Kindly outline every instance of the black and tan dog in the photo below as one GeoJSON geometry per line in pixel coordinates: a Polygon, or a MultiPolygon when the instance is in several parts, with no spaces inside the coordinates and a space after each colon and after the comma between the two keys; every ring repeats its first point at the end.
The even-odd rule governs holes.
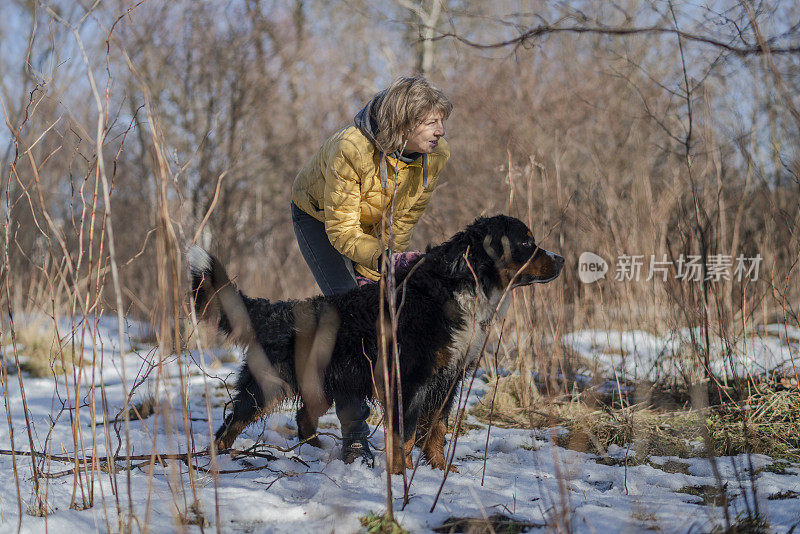
{"type": "MultiPolygon", "coordinates": [[[[398,416],[394,417],[395,444],[392,472],[397,473],[409,466],[413,444],[420,444],[427,463],[442,470],[446,464],[444,453],[446,422],[464,370],[475,363],[483,349],[490,325],[506,288],[548,282],[558,277],[565,259],[536,245],[529,229],[519,219],[502,216],[480,218],[443,244],[428,249],[422,257],[396,272],[398,317],[396,333],[401,379],[403,435],[400,439],[398,416]]],[[[235,341],[248,345],[247,360],[240,371],[231,410],[216,434],[216,447],[227,450],[246,426],[287,399],[299,400],[297,419],[299,438],[318,446],[315,436],[318,419],[337,399],[356,398],[384,400],[381,386],[383,382],[378,331],[380,293],[378,284],[369,284],[342,295],[278,302],[248,297],[235,289],[220,262],[197,246],[188,252],[197,316],[217,321],[217,327],[235,341]]]]}

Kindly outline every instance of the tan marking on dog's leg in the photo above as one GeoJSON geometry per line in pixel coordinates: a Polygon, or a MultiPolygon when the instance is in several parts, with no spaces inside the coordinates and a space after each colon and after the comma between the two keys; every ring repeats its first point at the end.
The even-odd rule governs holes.
{"type": "Polygon", "coordinates": [[[273,399],[266,407],[255,413],[255,415],[248,420],[241,420],[233,421],[220,438],[214,443],[218,451],[231,448],[235,440],[242,431],[253,422],[261,418],[266,415],[285,400],[286,396],[284,395],[273,399]]]}
{"type": "MultiPolygon", "coordinates": [[[[445,440],[447,429],[443,420],[440,417],[438,420],[426,426],[425,436],[422,445],[422,454],[428,464],[437,469],[444,470],[447,464],[447,460],[444,452],[445,440]]],[[[452,472],[459,472],[455,466],[451,465],[449,469],[452,472]]]]}
{"type": "Polygon", "coordinates": [[[413,459],[412,455],[413,449],[415,443],[415,439],[416,431],[415,431],[411,438],[404,443],[405,463],[405,468],[413,468],[413,459]]]}
{"type": "Polygon", "coordinates": [[[240,421],[233,421],[226,429],[222,436],[216,440],[215,444],[217,451],[225,450],[231,448],[237,437],[250,422],[245,423],[240,421]]]}
{"type": "Polygon", "coordinates": [[[430,431],[431,422],[428,414],[423,414],[419,416],[416,432],[415,444],[421,449],[423,448],[426,440],[430,431]]]}
{"type": "Polygon", "coordinates": [[[402,474],[404,469],[413,467],[412,454],[415,439],[413,435],[410,439],[405,442],[403,442],[401,438],[397,433],[393,433],[393,441],[392,439],[393,450],[391,472],[393,474],[402,474]]]}
{"type": "Polygon", "coordinates": [[[317,413],[313,413],[306,404],[300,408],[297,413],[298,437],[300,441],[304,441],[308,444],[318,448],[323,448],[319,439],[316,435],[319,418],[331,407],[327,404],[317,407],[317,413]]]}

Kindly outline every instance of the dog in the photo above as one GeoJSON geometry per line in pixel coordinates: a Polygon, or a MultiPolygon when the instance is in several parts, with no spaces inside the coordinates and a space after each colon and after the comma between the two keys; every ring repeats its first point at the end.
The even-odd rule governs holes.
{"type": "MultiPolygon", "coordinates": [[[[503,295],[512,288],[555,280],[562,270],[565,258],[537,246],[529,228],[517,218],[502,215],[480,218],[442,244],[428,248],[423,255],[395,272],[396,329],[394,335],[398,353],[402,406],[394,395],[392,474],[411,466],[411,452],[415,443],[421,447],[424,460],[434,468],[443,469],[447,466],[444,450],[446,425],[460,381],[466,369],[477,364],[503,295]]],[[[316,434],[318,420],[337,399],[369,398],[386,406],[382,352],[392,354],[388,312],[390,305],[378,283],[368,284],[344,294],[278,302],[249,297],[235,289],[220,261],[195,245],[188,253],[196,314],[202,319],[216,321],[217,328],[235,342],[248,345],[246,361],[240,370],[230,411],[215,435],[215,445],[219,451],[228,450],[245,427],[280,404],[291,399],[298,401],[297,423],[299,439],[320,446],[316,434]]]]}

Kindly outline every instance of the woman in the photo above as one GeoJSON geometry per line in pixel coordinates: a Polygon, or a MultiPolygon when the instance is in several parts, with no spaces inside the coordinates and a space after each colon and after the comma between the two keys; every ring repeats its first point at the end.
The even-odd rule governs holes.
{"type": "MultiPolygon", "coordinates": [[[[444,123],[452,111],[452,105],[442,92],[422,77],[400,77],[388,88],[376,94],[354,118],[354,123],[331,136],[298,175],[293,184],[291,211],[294,228],[302,254],[324,295],[346,293],[361,283],[379,280],[379,265],[383,251],[403,252],[407,249],[412,231],[427,206],[439,175],[449,156],[448,146],[444,138],[444,123]],[[393,216],[389,217],[394,193],[393,216]]],[[[342,458],[347,464],[360,457],[371,467],[374,460],[367,441],[369,408],[362,400],[334,399],[337,415],[341,421],[343,442],[342,458]]]]}

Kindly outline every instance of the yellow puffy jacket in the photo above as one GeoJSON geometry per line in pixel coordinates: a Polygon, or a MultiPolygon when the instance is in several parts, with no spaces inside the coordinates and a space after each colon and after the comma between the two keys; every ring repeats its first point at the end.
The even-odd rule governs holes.
{"type": "Polygon", "coordinates": [[[426,208],[440,173],[449,156],[449,148],[445,140],[441,137],[434,153],[428,156],[427,186],[423,186],[423,156],[410,163],[405,163],[391,156],[385,156],[385,173],[383,186],[381,179],[381,155],[372,142],[355,126],[351,125],[341,130],[328,139],[311,160],[298,174],[293,185],[292,199],[296,206],[325,224],[325,230],[333,246],[341,253],[356,262],[356,271],[373,280],[379,279],[378,265],[382,251],[388,248],[390,231],[388,221],[392,193],[396,184],[393,225],[393,250],[401,252],[407,250],[412,230],[426,208]],[[380,235],[381,223],[385,216],[388,220],[384,234],[380,235]]]}

